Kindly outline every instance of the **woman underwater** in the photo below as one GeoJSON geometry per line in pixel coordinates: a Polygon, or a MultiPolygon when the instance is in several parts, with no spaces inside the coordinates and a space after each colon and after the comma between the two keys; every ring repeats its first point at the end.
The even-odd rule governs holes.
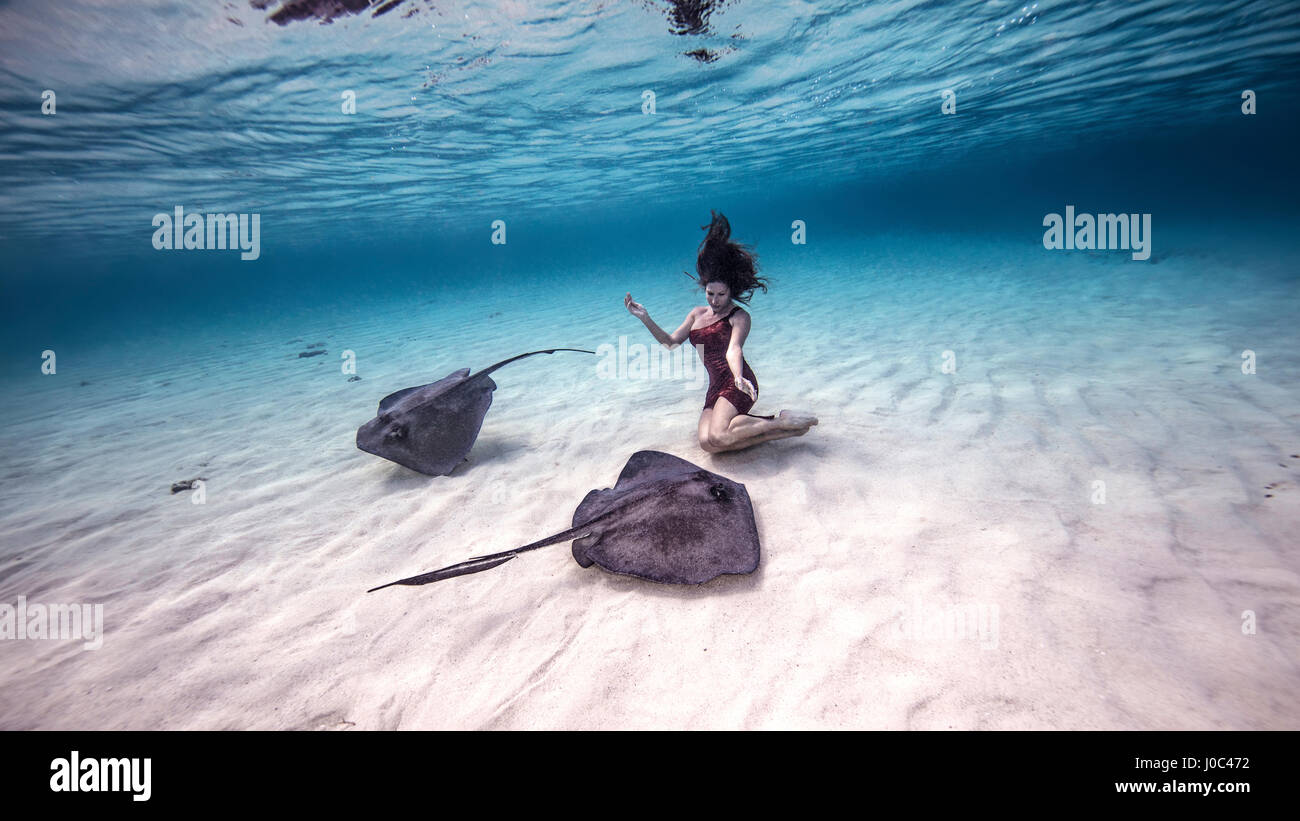
{"type": "Polygon", "coordinates": [[[669,335],[650,318],[646,309],[627,294],[624,303],[631,314],[641,319],[654,338],[671,350],[688,339],[697,349],[711,380],[698,426],[698,440],[704,451],[712,453],[742,449],[763,442],[805,434],[818,420],[810,414],[782,410],[776,418],[748,414],[758,396],[757,378],[743,357],[743,345],[751,329],[751,316],[735,303],[747,304],[755,289],[767,290],[766,281],[757,275],[754,253],[730,239],[730,224],[723,214],[711,211],[712,219],[697,256],[697,279],[705,291],[707,306],[693,308],[678,329],[669,335]]]}

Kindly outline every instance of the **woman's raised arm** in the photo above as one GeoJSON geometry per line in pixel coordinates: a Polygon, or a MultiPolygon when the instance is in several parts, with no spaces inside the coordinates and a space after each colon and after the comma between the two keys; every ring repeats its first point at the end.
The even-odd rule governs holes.
{"type": "Polygon", "coordinates": [[[625,305],[631,314],[640,319],[656,340],[670,349],[677,347],[689,337],[690,331],[695,319],[697,308],[690,311],[681,325],[672,334],[668,334],[653,321],[644,307],[632,300],[629,292],[625,297],[625,305]]]}

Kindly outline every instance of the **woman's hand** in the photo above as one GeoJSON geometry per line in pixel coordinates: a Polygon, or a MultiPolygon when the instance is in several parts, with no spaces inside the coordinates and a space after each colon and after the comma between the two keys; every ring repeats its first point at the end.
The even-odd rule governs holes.
{"type": "Polygon", "coordinates": [[[625,306],[632,315],[643,320],[647,318],[648,313],[644,307],[631,299],[630,292],[626,294],[624,302],[625,306]]]}
{"type": "Polygon", "coordinates": [[[733,382],[739,390],[749,396],[751,400],[757,401],[757,391],[753,384],[747,378],[741,377],[737,379],[733,379],[733,382]]]}

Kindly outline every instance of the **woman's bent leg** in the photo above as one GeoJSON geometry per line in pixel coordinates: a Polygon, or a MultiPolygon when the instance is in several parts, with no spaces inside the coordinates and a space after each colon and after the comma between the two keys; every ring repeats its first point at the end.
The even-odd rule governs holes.
{"type": "MultiPolygon", "coordinates": [[[[780,418],[769,420],[739,414],[736,408],[724,397],[719,397],[715,403],[708,426],[707,445],[702,437],[701,444],[708,452],[720,452],[742,449],[762,442],[802,435],[807,432],[809,425],[790,427],[788,423],[780,418]]],[[[705,421],[702,415],[701,422],[702,431],[705,421]]]]}
{"type": "Polygon", "coordinates": [[[698,441],[702,449],[708,452],[713,452],[709,442],[710,424],[712,413],[712,408],[705,408],[702,412],[699,421],[697,431],[698,441]]]}

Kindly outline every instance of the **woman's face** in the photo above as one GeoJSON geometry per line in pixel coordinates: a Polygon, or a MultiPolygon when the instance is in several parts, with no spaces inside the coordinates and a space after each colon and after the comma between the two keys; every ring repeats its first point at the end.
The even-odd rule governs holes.
{"type": "Polygon", "coordinates": [[[726,308],[731,303],[731,295],[728,286],[721,282],[715,281],[707,284],[705,291],[706,299],[711,309],[716,313],[726,308]]]}

